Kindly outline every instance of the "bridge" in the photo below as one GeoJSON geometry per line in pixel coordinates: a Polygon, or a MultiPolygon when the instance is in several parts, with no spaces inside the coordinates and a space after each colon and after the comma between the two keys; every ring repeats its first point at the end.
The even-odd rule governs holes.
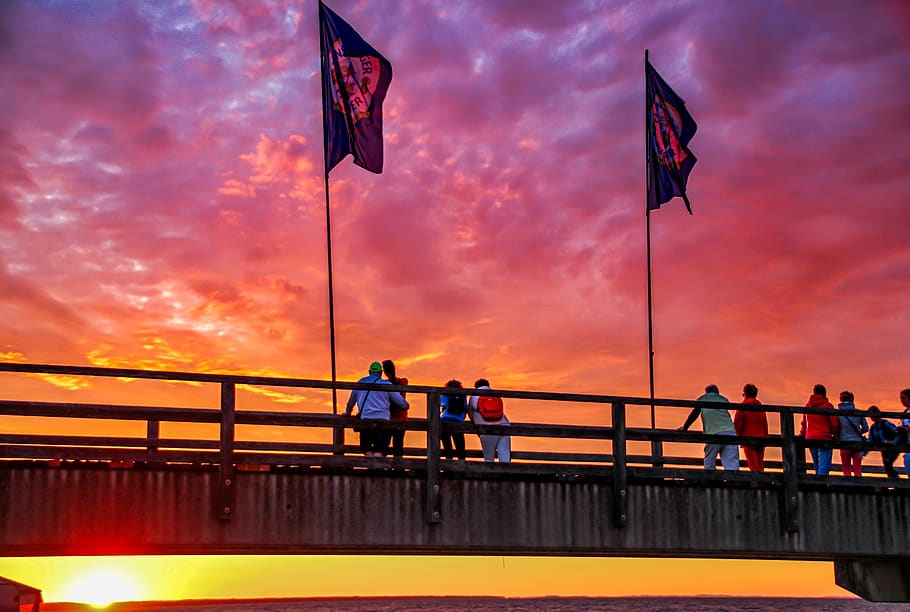
{"type": "MultiPolygon", "coordinates": [[[[910,480],[885,478],[881,466],[864,466],[865,477],[819,476],[807,472],[806,447],[858,448],[859,444],[806,441],[794,436],[794,418],[806,412],[831,412],[800,407],[763,405],[773,429],[778,414],[780,432],[763,439],[737,437],[739,444],[762,442],[769,450],[764,473],[704,471],[700,445],[732,438],[637,425],[650,410],[677,411],[679,423],[697,402],[599,395],[502,390],[482,392],[507,399],[507,410],[516,421],[523,403],[545,403],[553,416],[580,405],[603,415],[604,425],[514,422],[509,426],[440,424],[440,397],[453,389],[423,386],[381,387],[406,391],[413,407],[425,396],[428,417],[398,423],[372,424],[328,413],[326,395],[377,385],[301,379],[106,368],[1,363],[5,377],[105,381],[138,401],[127,404],[0,399],[0,556],[239,554],[371,554],[628,556],[832,561],[836,584],[872,601],[909,601],[910,480]],[[506,432],[515,438],[511,464],[484,463],[478,450],[469,450],[466,463],[440,458],[440,433],[444,430],[469,434],[506,432]],[[405,458],[365,458],[346,439],[354,427],[404,428],[423,443],[405,449],[405,458]],[[143,394],[131,390],[138,381],[158,381],[199,391],[202,407],[142,405],[143,394]],[[258,396],[247,391],[324,394],[320,412],[256,409],[258,396]],[[91,435],[101,427],[124,435],[91,435]]],[[[76,393],[97,394],[97,386],[83,385],[76,393]]]]}

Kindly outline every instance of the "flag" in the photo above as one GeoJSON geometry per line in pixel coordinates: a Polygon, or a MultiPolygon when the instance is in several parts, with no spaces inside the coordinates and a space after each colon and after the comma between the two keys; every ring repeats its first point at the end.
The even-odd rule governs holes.
{"type": "Polygon", "coordinates": [[[677,196],[682,197],[690,214],[692,210],[686,194],[687,179],[697,160],[687,145],[696,132],[697,125],[685,107],[685,103],[667,84],[646,59],[646,105],[648,156],[648,213],[677,196]]]}
{"type": "Polygon", "coordinates": [[[381,108],[392,77],[391,64],[370,45],[347,23],[320,1],[319,8],[322,67],[322,79],[325,167],[327,173],[351,153],[356,164],[373,173],[381,173],[383,165],[383,149],[381,108]]]}

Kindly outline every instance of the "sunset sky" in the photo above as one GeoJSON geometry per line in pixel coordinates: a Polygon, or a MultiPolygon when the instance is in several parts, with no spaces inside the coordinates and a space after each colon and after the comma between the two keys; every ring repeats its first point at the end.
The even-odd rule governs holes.
{"type": "MultiPolygon", "coordinates": [[[[330,173],[338,379],[357,380],[372,361],[391,357],[414,385],[486,377],[501,388],[648,396],[643,53],[686,103],[699,128],[690,146],[699,160],[688,180],[693,217],[678,198],[651,215],[656,395],[692,399],[710,382],[734,399],[745,381],[757,383],[765,403],[803,405],[814,383],[855,392],[858,406],[899,410],[898,391],[910,385],[906,339],[910,317],[910,4],[901,0],[838,1],[331,0],[327,3],[390,61],[395,72],[384,107],[385,172],[374,176],[346,160],[330,173]]],[[[330,368],[317,0],[241,1],[0,1],[0,358],[6,361],[329,378],[330,368]]],[[[839,595],[828,564],[712,562],[518,559],[503,562],[503,582],[484,594],[628,594],[628,585],[641,585],[641,594],[756,593],[735,577],[758,572],[768,595],[839,595]],[[620,582],[598,579],[621,568],[631,575],[620,582]],[[672,577],[661,584],[647,578],[657,571],[672,577]]],[[[271,559],[120,559],[135,574],[141,598],[353,594],[335,591],[331,580],[302,582],[298,575],[308,563],[340,573],[354,561],[332,558],[271,561],[271,559]],[[172,566],[194,562],[205,568],[192,590],[174,586],[172,566]],[[255,593],[225,575],[224,566],[246,576],[259,570],[270,579],[255,593]]],[[[64,559],[4,560],[0,574],[44,588],[48,599],[66,599],[64,559]]],[[[31,381],[30,399],[77,399],[75,390],[31,381]]],[[[444,569],[428,574],[432,593],[444,592],[444,569]]],[[[435,559],[429,568],[459,567],[464,560],[435,559]]],[[[5,395],[26,394],[4,379],[5,395]]],[[[512,420],[540,420],[515,408],[512,420]]],[[[325,402],[299,410],[332,410],[325,402]]]]}

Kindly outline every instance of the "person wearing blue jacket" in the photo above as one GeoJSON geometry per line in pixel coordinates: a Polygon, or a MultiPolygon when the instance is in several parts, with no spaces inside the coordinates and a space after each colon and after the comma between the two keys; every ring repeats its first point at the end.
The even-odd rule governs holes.
{"type": "MultiPolygon", "coordinates": [[[[441,395],[441,423],[464,424],[467,410],[467,403],[464,395],[441,395]]],[[[443,431],[440,435],[445,457],[450,460],[457,459],[462,462],[466,460],[465,434],[461,432],[451,432],[443,431]]],[[[457,380],[450,380],[444,385],[448,388],[463,389],[462,383],[457,380]]]]}
{"type": "MultiPolygon", "coordinates": [[[[881,418],[880,414],[880,410],[877,406],[871,405],[868,410],[872,424],[869,431],[869,441],[874,444],[890,446],[894,445],[899,436],[896,426],[889,421],[881,418]]],[[[892,465],[899,455],[898,451],[886,448],[881,450],[882,462],[887,476],[893,478],[899,478],[899,474],[892,465]]]]}
{"type": "MultiPolygon", "coordinates": [[[[351,416],[355,404],[359,407],[358,417],[363,420],[371,420],[390,421],[390,408],[393,404],[404,410],[409,410],[409,405],[406,399],[398,392],[371,390],[353,390],[345,408],[344,416],[351,416]]],[[[361,452],[368,457],[384,457],[388,452],[391,436],[391,430],[370,427],[361,429],[360,434],[360,442],[361,452]]],[[[378,362],[372,362],[369,368],[369,375],[360,379],[358,383],[371,383],[381,385],[391,385],[391,382],[382,378],[382,365],[378,362]]]]}

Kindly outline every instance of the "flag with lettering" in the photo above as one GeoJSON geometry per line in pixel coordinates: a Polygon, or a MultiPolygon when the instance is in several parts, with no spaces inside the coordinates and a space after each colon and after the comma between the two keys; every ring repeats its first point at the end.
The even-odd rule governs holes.
{"type": "Polygon", "coordinates": [[[685,107],[685,103],[668,85],[646,60],[646,104],[648,155],[648,213],[677,196],[682,197],[690,214],[692,210],[686,194],[687,179],[697,160],[687,146],[696,131],[697,125],[685,107]]]}
{"type": "Polygon", "coordinates": [[[326,174],[349,154],[353,155],[354,163],[373,173],[381,173],[383,166],[382,107],[392,76],[391,64],[359,35],[352,27],[320,1],[319,7],[322,66],[322,77],[325,165],[326,174]]]}

